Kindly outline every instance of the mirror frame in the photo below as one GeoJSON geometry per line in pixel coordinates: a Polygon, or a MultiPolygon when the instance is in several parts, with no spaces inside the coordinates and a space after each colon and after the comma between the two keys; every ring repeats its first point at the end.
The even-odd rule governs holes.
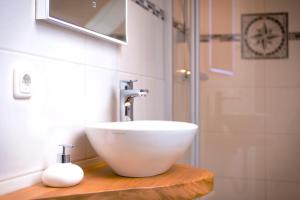
{"type": "Polygon", "coordinates": [[[49,13],[49,1],[51,0],[36,0],[36,4],[35,8],[36,8],[35,16],[36,20],[44,20],[48,22],[56,24],[70,29],[85,33],[89,35],[96,36],[94,37],[100,38],[113,42],[124,45],[128,45],[128,29],[127,31],[128,25],[128,16],[127,18],[128,10],[128,0],[124,0],[125,2],[125,35],[126,41],[124,41],[102,34],[96,32],[70,23],[56,18],[50,16],[49,13]]]}

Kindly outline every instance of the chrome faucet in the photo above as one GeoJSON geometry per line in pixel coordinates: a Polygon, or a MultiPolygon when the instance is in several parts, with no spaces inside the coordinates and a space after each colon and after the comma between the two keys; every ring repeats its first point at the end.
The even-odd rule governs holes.
{"type": "Polygon", "coordinates": [[[133,89],[133,83],[138,81],[136,80],[132,80],[124,81],[126,80],[121,80],[120,83],[120,121],[132,121],[134,120],[133,113],[134,98],[136,97],[145,96],[147,95],[149,91],[146,89],[133,89]]]}

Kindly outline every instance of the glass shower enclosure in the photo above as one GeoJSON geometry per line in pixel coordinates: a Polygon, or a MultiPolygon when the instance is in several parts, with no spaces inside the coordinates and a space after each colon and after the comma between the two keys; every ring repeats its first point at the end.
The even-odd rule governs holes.
{"type": "Polygon", "coordinates": [[[173,106],[173,119],[198,123],[200,130],[198,137],[186,157],[186,161],[198,166],[212,170],[215,174],[215,186],[214,191],[203,199],[216,200],[300,200],[300,49],[300,0],[173,0],[173,106]]]}

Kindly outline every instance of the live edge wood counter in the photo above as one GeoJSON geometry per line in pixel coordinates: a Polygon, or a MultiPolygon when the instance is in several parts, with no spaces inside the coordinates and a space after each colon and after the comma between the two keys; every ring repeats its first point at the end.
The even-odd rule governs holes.
{"type": "Polygon", "coordinates": [[[39,199],[64,200],[96,200],[100,199],[107,200],[132,200],[136,199],[141,200],[164,200],[173,199],[171,200],[191,199],[208,194],[213,188],[213,173],[207,170],[195,168],[188,165],[176,164],[166,173],[152,177],[140,178],[128,178],[119,176],[113,173],[111,169],[104,164],[96,164],[85,169],[85,176],[83,181],[79,185],[68,188],[56,188],[46,187],[40,184],[11,193],[1,197],[0,200],[16,200],[39,199]]]}

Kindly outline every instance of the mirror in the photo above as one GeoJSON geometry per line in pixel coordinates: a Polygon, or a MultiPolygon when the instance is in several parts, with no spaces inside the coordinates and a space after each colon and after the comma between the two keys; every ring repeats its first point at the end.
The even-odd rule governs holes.
{"type": "Polygon", "coordinates": [[[45,20],[74,29],[99,37],[115,42],[122,44],[127,44],[127,0],[37,0],[36,5],[36,19],[40,19],[45,20]]]}

